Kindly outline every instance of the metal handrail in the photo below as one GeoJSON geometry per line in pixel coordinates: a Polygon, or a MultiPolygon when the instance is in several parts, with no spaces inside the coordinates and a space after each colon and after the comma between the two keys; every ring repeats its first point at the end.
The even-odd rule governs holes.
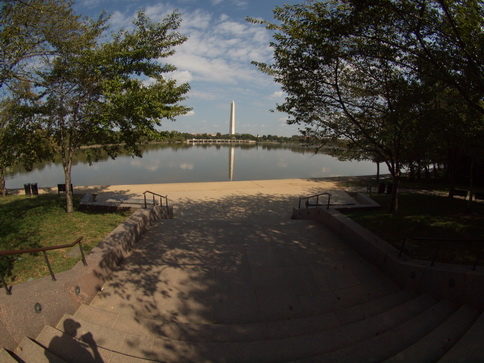
{"type": "MultiPolygon", "coordinates": [[[[56,281],[54,273],[52,269],[46,252],[52,250],[67,248],[73,247],[74,245],[78,244],[80,249],[82,262],[83,262],[84,266],[87,266],[87,262],[85,258],[84,251],[83,252],[81,241],[84,238],[81,236],[72,243],[54,246],[51,246],[36,248],[20,250],[0,251],[0,256],[19,255],[19,254],[34,253],[42,252],[49,270],[52,280],[56,281]]],[[[11,292],[5,281],[5,278],[3,274],[0,274],[2,282],[7,294],[11,296],[11,292]]]]}
{"type": "Polygon", "coordinates": [[[322,193],[314,195],[305,197],[299,197],[299,209],[301,209],[301,202],[304,200],[306,200],[305,206],[307,207],[305,208],[309,208],[310,204],[312,206],[309,199],[316,198],[316,204],[313,206],[320,206],[319,201],[319,197],[322,196],[326,196],[328,197],[327,202],[327,209],[329,209],[330,205],[331,194],[329,193],[322,193]]]}
{"type": "Polygon", "coordinates": [[[163,207],[163,198],[165,201],[165,206],[168,207],[168,200],[167,196],[165,196],[149,191],[145,191],[144,193],[143,191],[144,199],[144,207],[147,208],[147,199],[146,194],[149,193],[152,195],[153,199],[153,205],[156,205],[156,200],[155,198],[156,196],[160,198],[160,206],[163,207]]]}
{"type": "MultiPolygon", "coordinates": [[[[403,253],[406,242],[410,239],[416,241],[434,241],[439,242],[435,250],[434,255],[431,262],[431,266],[433,266],[440,250],[441,242],[484,242],[484,239],[461,239],[439,238],[431,238],[415,237],[407,235],[402,244],[400,248],[399,255],[397,256],[401,257],[403,253]]],[[[476,254],[476,258],[472,270],[475,271],[480,258],[479,254],[476,254]]]]}

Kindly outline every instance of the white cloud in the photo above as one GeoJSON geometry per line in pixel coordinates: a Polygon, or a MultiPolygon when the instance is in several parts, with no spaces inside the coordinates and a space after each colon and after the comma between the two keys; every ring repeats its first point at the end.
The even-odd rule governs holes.
{"type": "Polygon", "coordinates": [[[153,172],[159,169],[160,165],[159,161],[157,160],[151,160],[148,158],[143,158],[142,160],[137,158],[138,159],[132,159],[129,164],[133,166],[137,167],[153,172]]]}
{"type": "Polygon", "coordinates": [[[181,168],[179,169],[186,170],[193,170],[194,168],[194,164],[190,163],[180,163],[179,167],[181,168]]]}
{"type": "Polygon", "coordinates": [[[216,33],[221,34],[223,35],[221,36],[227,36],[227,34],[232,34],[235,36],[240,37],[246,35],[247,31],[247,25],[238,22],[230,21],[227,20],[218,25],[216,29],[216,33]]]}
{"type": "Polygon", "coordinates": [[[109,21],[112,30],[115,31],[123,28],[127,28],[131,26],[132,24],[132,19],[134,19],[130,16],[126,16],[122,13],[119,11],[114,11],[111,15],[109,21]]]}
{"type": "Polygon", "coordinates": [[[226,14],[221,14],[219,20],[221,22],[223,22],[231,18],[230,17],[230,16],[226,14]]]}
{"type": "MultiPolygon", "coordinates": [[[[207,132],[224,131],[230,100],[235,99],[240,105],[244,105],[246,113],[253,116],[245,116],[247,123],[241,117],[237,127],[245,132],[257,134],[276,134],[280,128],[282,134],[287,134],[286,118],[278,119],[281,115],[268,113],[269,109],[273,109],[276,102],[280,103],[284,93],[274,86],[273,79],[259,71],[250,61],[271,63],[272,59],[272,50],[269,46],[271,39],[271,32],[267,31],[264,26],[248,23],[241,18],[237,18],[240,8],[248,5],[246,1],[228,0],[215,0],[202,3],[195,0],[177,0],[172,2],[163,1],[151,2],[152,6],[146,8],[147,15],[154,21],[158,21],[176,9],[172,5],[176,4],[181,14],[182,22],[178,32],[188,37],[186,42],[175,48],[175,54],[171,57],[160,59],[160,63],[174,64],[177,70],[166,75],[179,83],[189,83],[191,87],[185,105],[195,110],[177,119],[176,128],[184,131],[207,132]],[[257,121],[264,121],[264,125],[257,121]]],[[[136,5],[137,1],[133,0],[129,4],[123,0],[119,0],[125,4],[111,15],[112,30],[116,31],[122,28],[131,29],[132,21],[140,7],[136,5]]],[[[93,3],[97,1],[107,3],[107,0],[85,0],[93,3]]],[[[153,80],[143,80],[146,85],[152,84],[153,80]]]]}
{"type": "Polygon", "coordinates": [[[189,95],[190,98],[193,98],[205,100],[214,100],[218,98],[218,94],[217,96],[216,92],[211,92],[195,90],[190,90],[189,95]]]}
{"type": "MultiPolygon", "coordinates": [[[[218,83],[233,84],[241,81],[260,82],[263,78],[258,70],[251,64],[251,60],[262,61],[268,61],[272,54],[271,50],[268,46],[270,36],[264,27],[248,24],[243,21],[235,21],[225,14],[214,20],[211,14],[204,10],[198,9],[191,11],[182,11],[182,22],[179,32],[188,36],[188,40],[183,44],[175,48],[175,55],[160,61],[174,64],[179,69],[170,76],[179,82],[206,81],[218,83]]],[[[146,8],[146,14],[154,21],[160,20],[175,9],[165,3],[160,3],[146,8]]],[[[131,27],[133,17],[115,10],[110,21],[114,30],[131,27]]],[[[246,6],[245,1],[233,2],[236,6],[246,6]]],[[[214,0],[213,5],[221,4],[221,0],[214,0]]]]}
{"type": "Polygon", "coordinates": [[[235,0],[234,3],[234,5],[240,8],[246,8],[248,5],[248,1],[242,0],[235,0]]]}
{"type": "Polygon", "coordinates": [[[155,82],[156,84],[156,80],[153,78],[149,78],[142,80],[142,82],[143,86],[148,87],[154,84],[155,82]]]}
{"type": "Polygon", "coordinates": [[[168,165],[168,167],[173,168],[178,168],[184,170],[193,170],[194,168],[194,164],[192,163],[183,163],[169,162],[168,165]]]}
{"type": "Polygon", "coordinates": [[[82,6],[84,6],[88,8],[94,7],[99,5],[103,0],[83,0],[82,2],[82,6]]]}
{"type": "Polygon", "coordinates": [[[170,6],[166,6],[164,3],[160,2],[155,5],[147,7],[146,6],[145,13],[150,19],[154,21],[158,21],[162,20],[165,16],[173,12],[174,9],[170,6]]]}
{"type": "Polygon", "coordinates": [[[285,96],[285,92],[281,90],[279,91],[277,91],[272,94],[271,94],[269,98],[273,99],[282,98],[285,96]]]}
{"type": "Polygon", "coordinates": [[[174,79],[180,84],[189,82],[193,80],[193,78],[192,74],[188,71],[175,71],[170,74],[170,78],[174,79]]]}
{"type": "Polygon", "coordinates": [[[234,74],[234,70],[226,60],[219,58],[213,58],[205,57],[189,53],[179,52],[169,59],[170,62],[177,66],[180,70],[186,70],[192,74],[194,80],[198,80],[227,83],[234,83],[236,79],[242,75],[238,74],[234,74]]]}
{"type": "MultiPolygon", "coordinates": [[[[182,19],[181,32],[183,33],[187,30],[191,30],[196,29],[201,30],[209,28],[210,24],[211,24],[212,16],[200,9],[198,9],[191,13],[182,13],[182,19]]],[[[189,35],[191,34],[186,34],[189,35]]]]}
{"type": "Polygon", "coordinates": [[[189,39],[176,49],[176,54],[167,60],[180,70],[189,72],[193,80],[206,81],[222,83],[235,83],[239,81],[245,81],[260,82],[260,72],[251,64],[252,60],[262,61],[270,59],[272,53],[268,47],[269,35],[263,27],[252,26],[243,22],[237,22],[232,20],[226,15],[221,16],[214,24],[210,15],[200,10],[184,14],[181,33],[188,35],[189,39]]]}
{"type": "Polygon", "coordinates": [[[195,115],[195,111],[193,110],[191,110],[186,113],[186,114],[180,116],[185,117],[190,117],[195,115]]]}

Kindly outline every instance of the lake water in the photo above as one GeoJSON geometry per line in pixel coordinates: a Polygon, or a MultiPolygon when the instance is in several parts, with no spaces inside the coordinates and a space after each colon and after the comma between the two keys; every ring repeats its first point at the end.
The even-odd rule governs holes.
{"type": "MultiPolygon", "coordinates": [[[[74,185],[103,185],[190,182],[231,181],[300,178],[314,178],[336,176],[376,175],[376,165],[370,161],[352,162],[347,161],[343,162],[327,155],[314,153],[314,149],[294,146],[242,144],[231,145],[225,144],[197,144],[193,145],[181,144],[159,144],[146,146],[142,158],[135,158],[125,155],[120,155],[114,160],[107,158],[89,166],[82,154],[76,159],[72,171],[72,180],[74,185]]],[[[64,182],[62,166],[59,162],[35,165],[33,170],[29,172],[19,169],[7,175],[7,188],[22,188],[25,183],[38,183],[38,187],[51,187],[64,182]]],[[[380,173],[388,173],[386,169],[382,167],[380,173]]]]}

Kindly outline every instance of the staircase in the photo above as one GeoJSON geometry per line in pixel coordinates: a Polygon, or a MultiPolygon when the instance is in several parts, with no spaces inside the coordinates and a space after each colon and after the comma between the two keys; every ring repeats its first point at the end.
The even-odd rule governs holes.
{"type": "Polygon", "coordinates": [[[166,362],[235,361],[320,361],[325,362],[384,361],[476,361],[484,357],[484,315],[469,305],[456,306],[451,302],[400,288],[359,256],[332,232],[312,221],[290,220],[286,212],[294,202],[275,197],[262,203],[259,197],[231,197],[230,199],[186,204],[177,211],[177,218],[161,222],[146,233],[130,255],[89,305],[82,305],[74,315],[65,315],[56,327],[46,326],[36,339],[25,337],[14,353],[0,352],[0,361],[51,362],[131,362],[162,361],[166,362]]]}

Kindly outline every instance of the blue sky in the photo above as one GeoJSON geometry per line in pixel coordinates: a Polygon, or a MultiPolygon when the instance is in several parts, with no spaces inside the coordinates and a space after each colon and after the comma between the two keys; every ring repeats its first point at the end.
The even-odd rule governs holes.
{"type": "Polygon", "coordinates": [[[104,10],[111,15],[111,29],[116,30],[129,26],[134,15],[141,9],[145,9],[146,13],[153,21],[160,20],[175,9],[182,14],[182,25],[179,32],[188,37],[188,41],[176,48],[176,54],[164,60],[176,66],[178,70],[171,76],[181,82],[189,82],[191,90],[184,105],[193,108],[192,112],[182,117],[177,118],[176,122],[164,121],[162,130],[202,133],[229,133],[230,104],[233,99],[236,105],[236,132],[258,135],[270,135],[290,136],[298,133],[298,127],[286,124],[287,114],[269,111],[283,101],[283,95],[279,86],[271,78],[258,71],[251,61],[271,62],[272,51],[269,45],[271,34],[262,26],[245,22],[246,17],[260,18],[272,21],[274,8],[285,3],[294,4],[300,1],[252,0],[157,0],[75,0],[75,8],[80,13],[94,18],[104,10]]]}

